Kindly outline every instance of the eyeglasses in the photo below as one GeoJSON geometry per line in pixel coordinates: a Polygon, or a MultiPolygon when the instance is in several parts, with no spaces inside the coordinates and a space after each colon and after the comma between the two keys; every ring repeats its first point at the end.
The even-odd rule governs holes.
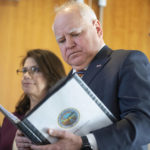
{"type": "Polygon", "coordinates": [[[24,74],[23,75],[28,72],[31,76],[32,75],[36,73],[39,73],[40,71],[39,67],[33,66],[29,68],[24,67],[21,69],[17,69],[16,72],[18,75],[20,74],[24,74]]]}

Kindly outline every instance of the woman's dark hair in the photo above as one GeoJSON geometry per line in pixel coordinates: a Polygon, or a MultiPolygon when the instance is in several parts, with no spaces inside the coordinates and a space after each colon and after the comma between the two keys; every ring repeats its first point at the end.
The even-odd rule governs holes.
{"type": "MultiPolygon", "coordinates": [[[[21,63],[21,67],[23,67],[26,60],[26,59],[30,57],[34,59],[38,65],[40,69],[40,70],[43,74],[47,81],[48,85],[47,89],[51,88],[52,86],[56,84],[56,82],[60,80],[61,79],[66,76],[65,71],[63,65],[60,60],[55,54],[48,50],[38,49],[32,49],[34,50],[29,50],[26,55],[22,60],[21,63]]],[[[30,100],[26,94],[24,93],[23,93],[17,105],[16,106],[16,110],[14,111],[21,115],[25,114],[30,108],[30,100]]]]}

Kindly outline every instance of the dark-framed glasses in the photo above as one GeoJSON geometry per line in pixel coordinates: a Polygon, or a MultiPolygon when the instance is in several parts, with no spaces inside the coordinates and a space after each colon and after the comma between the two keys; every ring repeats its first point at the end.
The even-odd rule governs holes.
{"type": "Polygon", "coordinates": [[[33,66],[29,68],[25,67],[21,68],[23,69],[17,69],[16,72],[18,75],[21,74],[23,75],[28,72],[31,76],[32,75],[36,73],[39,73],[40,71],[39,67],[35,66],[33,66]]]}

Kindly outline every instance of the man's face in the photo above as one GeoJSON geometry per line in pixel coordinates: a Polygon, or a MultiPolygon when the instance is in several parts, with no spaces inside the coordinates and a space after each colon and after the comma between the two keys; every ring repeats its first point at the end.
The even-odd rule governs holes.
{"type": "Polygon", "coordinates": [[[67,12],[62,12],[57,15],[55,19],[54,26],[54,30],[57,42],[58,42],[62,55],[65,61],[74,68],[77,69],[82,69],[82,68],[87,66],[96,54],[97,53],[99,49],[98,45],[99,41],[99,37],[97,29],[95,24],[96,23],[87,21],[81,17],[80,13],[78,12],[73,12],[65,11],[67,12]]]}

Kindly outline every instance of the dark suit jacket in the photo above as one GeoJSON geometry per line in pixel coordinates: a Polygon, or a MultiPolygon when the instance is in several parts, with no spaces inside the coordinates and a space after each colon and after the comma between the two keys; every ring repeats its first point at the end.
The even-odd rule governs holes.
{"type": "Polygon", "coordinates": [[[95,93],[103,102],[113,114],[120,120],[112,125],[96,131],[92,131],[97,141],[98,146],[99,150],[143,150],[142,146],[150,142],[150,64],[148,60],[144,54],[140,51],[120,50],[112,50],[106,46],[104,46],[89,65],[88,69],[82,79],[85,81],[85,82],[95,93]]]}

